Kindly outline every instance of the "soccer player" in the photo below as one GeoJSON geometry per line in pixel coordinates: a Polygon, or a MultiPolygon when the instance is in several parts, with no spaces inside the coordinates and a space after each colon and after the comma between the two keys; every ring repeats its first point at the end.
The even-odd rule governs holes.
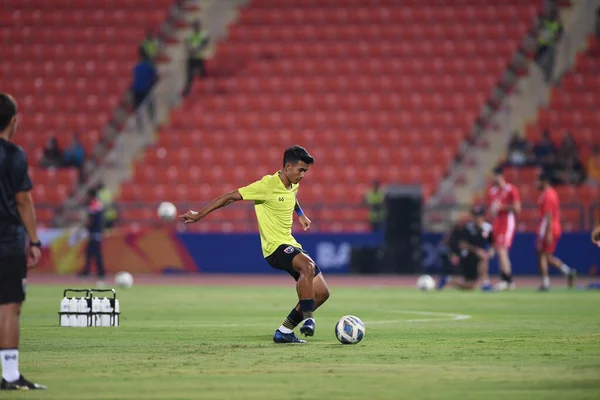
{"type": "Polygon", "coordinates": [[[598,211],[598,217],[597,224],[594,228],[591,233],[591,240],[596,246],[600,247],[600,211],[598,211]]]}
{"type": "Polygon", "coordinates": [[[0,384],[0,390],[23,390],[46,389],[43,385],[30,382],[21,375],[19,369],[19,318],[22,304],[25,299],[27,269],[38,265],[41,255],[41,244],[37,235],[34,205],[30,192],[32,185],[28,172],[28,166],[25,153],[20,147],[10,142],[18,127],[17,105],[13,97],[0,92],[0,363],[2,367],[2,380],[0,384]],[[26,234],[29,238],[29,247],[26,246],[26,234]]]}
{"type": "MultiPolygon", "coordinates": [[[[493,218],[494,246],[495,251],[498,257],[501,279],[502,280],[497,286],[498,290],[514,289],[515,285],[512,278],[512,268],[509,256],[509,250],[512,244],[516,227],[516,218],[520,211],[521,207],[519,192],[516,187],[506,181],[503,176],[503,171],[501,167],[497,167],[493,172],[493,183],[487,191],[487,205],[493,218]]],[[[489,281],[484,283],[484,289],[489,288],[489,281]]]]}
{"type": "MultiPolygon", "coordinates": [[[[591,240],[593,244],[599,247],[600,247],[600,211],[599,209],[597,218],[597,223],[591,233],[591,240]]],[[[591,289],[600,289],[600,281],[594,281],[596,282],[591,282],[588,284],[588,288],[591,289]]]]}
{"type": "Polygon", "coordinates": [[[288,272],[297,281],[296,288],[299,301],[273,336],[275,343],[302,343],[306,341],[296,338],[293,329],[303,321],[300,332],[306,336],[313,336],[315,331],[315,321],[313,312],[329,298],[329,289],[319,268],[291,234],[294,209],[304,230],[310,229],[311,221],[304,213],[296,197],[300,182],[314,162],[314,158],[301,146],[294,146],[285,150],[283,157],[283,168],[272,175],[267,175],[250,185],[222,195],[198,211],[191,210],[180,216],[187,223],[195,223],[206,217],[210,213],[222,207],[237,201],[245,200],[254,202],[260,235],[263,255],[272,268],[288,272]]]}
{"type": "MultiPolygon", "coordinates": [[[[480,275],[486,280],[487,263],[494,253],[492,248],[493,238],[492,225],[485,221],[485,208],[475,205],[471,211],[472,220],[464,224],[464,226],[455,226],[451,232],[450,237],[446,240],[449,250],[447,267],[451,265],[462,270],[463,282],[452,282],[453,286],[462,290],[471,290],[476,288],[480,275]]],[[[440,282],[444,281],[444,284],[450,282],[450,276],[442,276],[440,282]]],[[[444,285],[440,283],[438,290],[442,289],[444,285]]]]}
{"type": "Polygon", "coordinates": [[[561,234],[560,210],[558,194],[550,184],[550,177],[547,172],[543,172],[538,176],[537,187],[541,194],[539,199],[540,209],[540,218],[541,218],[536,245],[538,256],[538,262],[540,273],[542,277],[542,283],[538,290],[541,291],[546,291],[550,290],[550,281],[548,273],[548,264],[561,271],[561,273],[567,277],[569,287],[573,287],[574,280],[576,276],[576,270],[568,266],[559,259],[553,255],[557,244],[561,234]]]}

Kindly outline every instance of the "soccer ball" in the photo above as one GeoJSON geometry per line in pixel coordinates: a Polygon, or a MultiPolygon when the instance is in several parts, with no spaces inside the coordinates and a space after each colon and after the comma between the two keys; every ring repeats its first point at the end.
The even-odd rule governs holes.
{"type": "Polygon", "coordinates": [[[348,315],[342,317],[337,323],[335,327],[335,333],[338,340],[343,344],[356,344],[360,342],[363,338],[365,333],[365,325],[359,318],[355,316],[348,315]]]}
{"type": "Polygon", "coordinates": [[[133,286],[134,280],[132,274],[128,272],[120,272],[118,273],[117,273],[114,280],[116,285],[119,287],[124,288],[130,288],[133,286]]]}
{"type": "Polygon", "coordinates": [[[419,290],[426,291],[430,291],[434,289],[435,287],[435,280],[429,275],[422,275],[418,278],[417,283],[417,287],[419,290]]]}
{"type": "Polygon", "coordinates": [[[167,221],[171,221],[175,219],[177,212],[176,208],[174,204],[169,202],[162,202],[159,206],[157,211],[157,215],[162,219],[167,221]]]}

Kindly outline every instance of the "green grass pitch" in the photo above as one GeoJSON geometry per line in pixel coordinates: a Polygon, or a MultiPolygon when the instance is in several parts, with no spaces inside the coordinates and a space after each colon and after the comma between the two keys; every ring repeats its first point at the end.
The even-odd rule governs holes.
{"type": "Polygon", "coordinates": [[[525,289],[512,293],[461,293],[449,290],[441,293],[423,293],[408,288],[332,288],[331,300],[316,313],[317,335],[304,345],[275,345],[270,338],[295,302],[294,287],[241,287],[141,286],[119,291],[122,315],[120,328],[58,328],[58,312],[63,286],[30,285],[22,319],[21,370],[29,379],[49,385],[49,392],[3,394],[0,398],[59,399],[371,399],[600,399],[600,294],[557,289],[550,293],[535,293],[525,289]],[[354,314],[366,322],[366,337],[359,345],[340,345],[334,335],[334,323],[345,314],[354,314]]]}

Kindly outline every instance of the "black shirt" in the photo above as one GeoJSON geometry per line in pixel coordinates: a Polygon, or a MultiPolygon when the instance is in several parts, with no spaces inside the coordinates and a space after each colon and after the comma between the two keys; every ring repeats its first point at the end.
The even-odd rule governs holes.
{"type": "MultiPolygon", "coordinates": [[[[493,242],[493,236],[492,225],[485,221],[481,226],[479,226],[473,222],[469,222],[464,225],[463,229],[459,232],[459,236],[458,240],[466,242],[472,246],[481,249],[487,249],[493,242]]],[[[461,256],[465,257],[469,253],[465,251],[461,251],[461,256]]]]}
{"type": "Polygon", "coordinates": [[[14,144],[3,139],[0,139],[0,254],[11,254],[17,252],[21,252],[25,250],[25,229],[17,209],[16,199],[15,196],[18,192],[28,191],[32,189],[32,183],[28,173],[28,165],[26,156],[22,148],[14,144]]]}

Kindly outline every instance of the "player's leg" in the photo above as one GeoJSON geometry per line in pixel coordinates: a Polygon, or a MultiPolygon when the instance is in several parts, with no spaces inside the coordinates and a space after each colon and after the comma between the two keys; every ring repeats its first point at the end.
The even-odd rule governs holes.
{"type": "Polygon", "coordinates": [[[0,390],[22,390],[45,389],[47,387],[27,381],[19,372],[19,334],[20,330],[19,321],[21,305],[25,298],[24,282],[27,272],[25,254],[20,256],[10,257],[0,260],[0,363],[2,367],[2,380],[0,384],[0,390]]]}
{"type": "Polygon", "coordinates": [[[0,304],[0,359],[2,366],[2,377],[3,381],[12,382],[17,381],[20,376],[18,365],[19,326],[19,319],[21,304],[14,302],[9,303],[0,304]]]}
{"type": "Polygon", "coordinates": [[[315,266],[315,276],[313,282],[314,289],[315,295],[315,310],[322,305],[328,300],[330,296],[330,292],[327,284],[321,272],[317,266],[315,266]]]}
{"type": "Polygon", "coordinates": [[[481,290],[486,291],[492,291],[493,289],[490,282],[489,273],[489,261],[488,259],[484,259],[479,262],[478,267],[478,274],[480,279],[482,283],[481,288],[481,290]]]}
{"type": "Polygon", "coordinates": [[[538,290],[539,291],[548,291],[550,288],[550,281],[548,271],[548,253],[546,253],[542,247],[538,251],[538,263],[540,274],[542,279],[542,283],[538,290]]]}
{"type": "Polygon", "coordinates": [[[577,276],[577,272],[575,268],[569,266],[561,260],[554,255],[550,254],[548,258],[549,264],[560,271],[567,279],[567,283],[570,288],[574,286],[574,283],[577,276]]]}
{"type": "Polygon", "coordinates": [[[497,287],[501,290],[510,289],[514,288],[512,276],[512,268],[511,261],[509,255],[509,250],[507,246],[503,245],[500,245],[495,248],[498,258],[501,280],[501,284],[497,287]]]}
{"type": "Polygon", "coordinates": [[[208,76],[205,61],[204,59],[199,59],[198,62],[198,68],[199,76],[203,78],[209,77],[208,76]]]}
{"type": "Polygon", "coordinates": [[[92,244],[93,240],[89,239],[87,244],[86,245],[85,262],[83,270],[78,273],[79,276],[86,277],[90,274],[90,270],[93,253],[93,249],[92,244]]]}
{"type": "Polygon", "coordinates": [[[315,309],[315,299],[314,280],[316,269],[316,265],[312,259],[305,253],[298,253],[292,261],[292,267],[299,275],[296,286],[298,295],[300,307],[303,319],[305,322],[299,330],[306,336],[313,336],[315,329],[315,322],[313,314],[315,309]]]}
{"type": "Polygon", "coordinates": [[[478,279],[478,275],[479,261],[478,257],[473,255],[469,255],[461,260],[461,265],[462,269],[463,277],[462,281],[453,283],[454,287],[460,290],[471,290],[476,288],[478,279]]]}
{"type": "Polygon", "coordinates": [[[95,247],[96,245],[95,252],[95,259],[97,268],[97,272],[98,278],[104,278],[106,273],[105,272],[103,256],[102,251],[102,242],[100,241],[94,241],[96,242],[95,247]]]}
{"type": "Polygon", "coordinates": [[[458,256],[448,254],[445,252],[439,255],[442,266],[442,273],[438,281],[437,290],[442,290],[447,284],[451,283],[452,279],[452,275],[459,264],[460,260],[458,256]]]}
{"type": "Polygon", "coordinates": [[[194,63],[194,59],[190,57],[188,60],[187,65],[187,71],[186,82],[183,93],[183,96],[188,96],[190,92],[192,84],[195,67],[194,63]]]}

